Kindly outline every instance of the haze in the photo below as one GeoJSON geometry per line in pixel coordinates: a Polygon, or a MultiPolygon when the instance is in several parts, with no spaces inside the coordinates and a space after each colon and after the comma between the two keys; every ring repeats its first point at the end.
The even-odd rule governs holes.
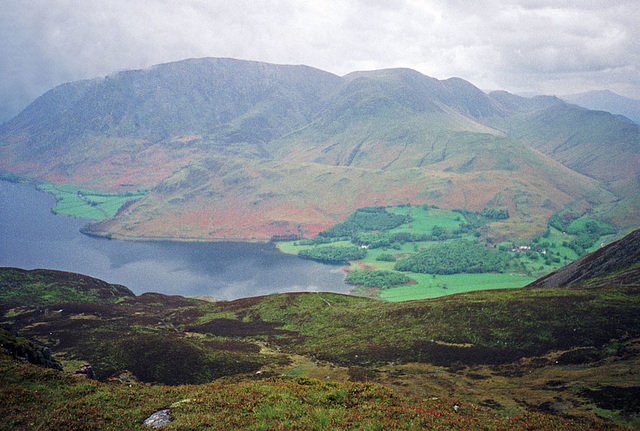
{"type": "Polygon", "coordinates": [[[119,0],[88,2],[77,0],[54,1],[34,0],[12,1],[2,0],[0,7],[0,121],[7,120],[48,89],[65,82],[106,75],[118,70],[142,68],[155,64],[193,57],[226,57],[289,64],[304,64],[342,75],[353,71],[394,67],[408,67],[440,79],[458,75],[484,89],[502,89],[517,93],[567,94],[596,89],[609,89],[627,97],[640,98],[639,72],[640,38],[638,21],[640,5],[637,1],[571,1],[519,0],[512,2],[489,0],[475,2],[401,0],[382,2],[370,0],[349,1],[327,0],[313,2],[281,1],[130,1],[119,0]]]}

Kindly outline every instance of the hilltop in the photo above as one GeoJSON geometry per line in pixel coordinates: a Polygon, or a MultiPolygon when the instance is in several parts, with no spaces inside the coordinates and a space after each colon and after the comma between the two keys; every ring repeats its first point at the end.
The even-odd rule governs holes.
{"type": "Polygon", "coordinates": [[[640,338],[639,270],[637,253],[624,252],[640,249],[640,234],[636,232],[561,270],[563,279],[581,279],[577,285],[553,284],[557,273],[546,278],[545,287],[480,291],[427,300],[392,303],[328,293],[284,294],[213,303],[188,298],[148,293],[134,297],[127,289],[78,275],[45,270],[29,271],[7,268],[0,270],[0,320],[9,331],[3,331],[3,346],[36,343],[28,351],[47,349],[70,373],[87,361],[102,384],[79,381],[55,372],[38,372],[2,356],[2,399],[19,395],[21,403],[0,405],[5,418],[23,429],[36,412],[72,429],[88,414],[92,421],[132,428],[155,410],[170,406],[178,428],[213,429],[219,421],[229,421],[229,428],[261,427],[264,419],[277,427],[307,426],[304,418],[310,414],[325,418],[328,429],[352,426],[389,428],[439,426],[443,429],[470,429],[492,425],[499,429],[553,427],[567,429],[617,429],[602,418],[636,426],[640,338]],[[60,300],[60,291],[78,291],[72,302],[60,300]],[[205,386],[146,386],[139,383],[189,384],[205,386]],[[63,407],[59,397],[71,394],[76,401],[63,407]],[[11,296],[18,289],[33,298],[11,296]],[[367,410],[387,412],[382,416],[370,415],[367,410]],[[456,403],[463,407],[459,414],[451,408],[456,403]],[[110,416],[113,411],[120,412],[120,420],[110,416]],[[123,396],[136,402],[119,403],[123,396]]]}
{"type": "Polygon", "coordinates": [[[72,185],[88,190],[135,195],[115,216],[90,226],[87,232],[124,239],[268,240],[273,237],[310,237],[343,220],[357,208],[376,205],[425,204],[479,211],[490,208],[508,210],[511,217],[492,237],[531,237],[543,232],[551,215],[569,207],[583,214],[587,212],[621,229],[630,229],[640,222],[637,157],[640,150],[639,126],[613,114],[587,110],[551,97],[522,98],[505,92],[485,93],[461,78],[438,80],[409,69],[392,69],[352,73],[341,77],[305,66],[287,66],[229,59],[204,58],[187,60],[61,85],[42,95],[19,115],[0,126],[0,167],[5,173],[72,185]]]}

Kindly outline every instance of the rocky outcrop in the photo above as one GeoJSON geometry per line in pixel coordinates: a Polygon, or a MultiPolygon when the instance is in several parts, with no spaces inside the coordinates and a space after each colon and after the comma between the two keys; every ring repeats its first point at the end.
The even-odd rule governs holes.
{"type": "Polygon", "coordinates": [[[3,326],[0,330],[0,348],[17,358],[41,367],[56,369],[62,371],[62,365],[52,357],[51,350],[47,347],[38,345],[26,339],[17,336],[9,327],[3,326]]]}
{"type": "Polygon", "coordinates": [[[144,425],[151,428],[160,428],[165,426],[169,424],[171,420],[170,411],[169,409],[164,409],[154,413],[148,418],[143,422],[144,425]]]}
{"type": "Polygon", "coordinates": [[[77,370],[72,373],[73,376],[78,377],[89,378],[87,379],[97,380],[97,378],[93,370],[91,365],[88,363],[83,363],[77,370]]]}

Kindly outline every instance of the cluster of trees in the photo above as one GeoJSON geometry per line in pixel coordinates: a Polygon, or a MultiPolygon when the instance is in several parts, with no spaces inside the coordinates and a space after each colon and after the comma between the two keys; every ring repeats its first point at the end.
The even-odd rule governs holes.
{"type": "Polygon", "coordinates": [[[464,240],[439,244],[411,256],[398,260],[393,268],[399,271],[407,271],[419,273],[438,274],[474,273],[495,272],[503,272],[508,266],[510,259],[509,253],[493,249],[489,249],[479,244],[464,240]]]}
{"type": "Polygon", "coordinates": [[[349,237],[358,232],[365,231],[383,231],[392,229],[410,221],[410,217],[406,215],[389,213],[385,207],[378,206],[358,209],[350,216],[345,221],[319,233],[319,236],[331,238],[340,237],[349,237]]]}
{"type": "MultiPolygon", "coordinates": [[[[577,216],[573,213],[567,213],[563,214],[554,214],[548,222],[549,226],[553,227],[561,231],[575,236],[571,241],[564,241],[562,245],[571,249],[579,256],[586,254],[586,250],[592,247],[601,236],[615,234],[616,230],[613,226],[591,219],[576,219],[577,216]]],[[[544,233],[548,236],[547,232],[544,233]]]]}
{"type": "MultiPolygon", "coordinates": [[[[480,228],[489,222],[508,219],[510,214],[504,209],[487,209],[481,212],[459,209],[454,211],[459,214],[459,227],[448,229],[437,225],[425,232],[389,232],[394,228],[412,221],[411,216],[391,213],[381,206],[359,209],[343,222],[320,233],[316,238],[309,240],[300,240],[298,244],[316,246],[299,253],[300,257],[327,262],[342,262],[362,259],[366,254],[365,248],[372,249],[380,248],[400,250],[403,244],[433,241],[440,243],[418,253],[418,244],[414,245],[415,254],[398,260],[392,253],[383,253],[376,259],[382,261],[396,262],[394,269],[419,273],[440,274],[504,272],[509,265],[512,257],[508,249],[504,247],[500,250],[490,249],[471,241],[460,240],[474,231],[477,237],[481,235],[480,228]],[[340,247],[329,245],[338,240],[351,241],[355,246],[340,247]]],[[[615,228],[599,221],[581,218],[575,214],[567,212],[552,216],[548,225],[573,235],[573,239],[563,242],[564,246],[572,249],[579,255],[583,255],[603,235],[615,233],[615,228]]],[[[547,246],[528,252],[526,257],[535,262],[542,258],[547,265],[561,262],[560,256],[555,256],[547,246]]],[[[550,234],[549,228],[542,237],[546,239],[550,234]]],[[[352,283],[375,287],[380,287],[358,282],[352,283]]],[[[423,207],[426,211],[431,207],[423,207]]],[[[539,243],[539,239],[533,241],[539,243]]]]}
{"type": "Polygon", "coordinates": [[[350,272],[347,276],[345,280],[348,284],[369,287],[374,287],[383,289],[408,283],[411,279],[406,275],[395,271],[381,270],[370,271],[366,270],[364,271],[360,271],[350,272]]]}
{"type": "MultiPolygon", "coordinates": [[[[452,231],[437,225],[432,228],[430,233],[402,232],[376,232],[352,229],[352,231],[349,235],[332,237],[327,235],[332,235],[339,231],[331,231],[331,228],[312,239],[303,239],[298,241],[296,245],[320,245],[329,244],[339,240],[347,240],[359,246],[366,246],[371,249],[382,248],[388,248],[399,249],[404,243],[431,241],[444,241],[448,239],[459,238],[467,231],[452,231]]],[[[340,234],[347,232],[340,230],[340,234]]]]}
{"type": "Polygon", "coordinates": [[[466,220],[469,227],[473,228],[477,228],[489,222],[494,221],[504,220],[509,218],[509,214],[508,210],[504,209],[486,209],[481,212],[467,210],[465,209],[453,209],[452,211],[463,215],[466,220]]]}
{"type": "Polygon", "coordinates": [[[548,222],[548,225],[562,232],[567,232],[568,229],[572,221],[576,219],[577,215],[573,213],[565,213],[561,214],[557,213],[551,216],[548,222]]]}
{"type": "Polygon", "coordinates": [[[296,242],[297,245],[319,245],[328,244],[336,241],[338,238],[327,237],[319,236],[314,237],[316,238],[308,239],[302,239],[296,242]]]}
{"type": "Polygon", "coordinates": [[[616,229],[612,226],[593,220],[587,220],[583,226],[577,226],[574,222],[569,228],[567,232],[577,236],[565,245],[575,251],[578,256],[582,256],[586,254],[586,250],[593,246],[598,241],[601,236],[608,235],[616,233],[616,229]]]}
{"type": "Polygon", "coordinates": [[[357,246],[346,246],[342,247],[332,246],[319,246],[313,248],[301,250],[298,255],[300,257],[324,262],[335,263],[341,263],[355,260],[359,260],[365,257],[367,251],[357,246]]]}
{"type": "Polygon", "coordinates": [[[426,233],[400,232],[357,232],[351,236],[351,240],[354,244],[361,245],[365,245],[371,248],[378,248],[393,247],[393,244],[401,245],[408,242],[427,241],[433,240],[433,236],[426,233]]]}
{"type": "Polygon", "coordinates": [[[475,230],[490,221],[507,219],[509,215],[507,210],[488,209],[481,212],[471,211],[462,209],[454,211],[462,215],[460,226],[454,230],[450,230],[434,225],[430,233],[398,232],[390,233],[388,231],[411,221],[411,217],[407,215],[389,213],[385,207],[378,206],[358,209],[344,221],[322,232],[314,239],[301,241],[299,245],[315,245],[329,243],[338,238],[351,240],[356,245],[366,245],[370,248],[383,248],[387,247],[396,248],[407,242],[430,241],[443,241],[454,238],[458,238],[475,230]]]}
{"type": "Polygon", "coordinates": [[[392,254],[390,253],[383,253],[379,255],[376,258],[377,261],[390,262],[394,262],[398,259],[392,254]]]}
{"type": "Polygon", "coordinates": [[[476,230],[490,222],[508,219],[509,217],[509,212],[505,209],[486,209],[481,212],[467,210],[465,209],[455,209],[451,211],[461,214],[467,222],[465,223],[461,223],[458,229],[453,231],[454,236],[459,236],[476,230]]]}

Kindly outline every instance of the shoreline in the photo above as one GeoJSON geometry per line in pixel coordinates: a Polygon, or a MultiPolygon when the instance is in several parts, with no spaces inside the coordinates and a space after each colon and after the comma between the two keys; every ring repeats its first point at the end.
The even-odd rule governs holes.
{"type": "Polygon", "coordinates": [[[102,231],[98,232],[92,231],[86,228],[92,224],[90,223],[80,229],[81,233],[88,236],[110,240],[129,241],[151,241],[190,242],[201,242],[199,243],[214,242],[241,243],[264,244],[277,244],[277,241],[263,239],[249,238],[245,239],[233,238],[217,238],[195,237],[183,237],[161,236],[136,236],[102,231]]]}

